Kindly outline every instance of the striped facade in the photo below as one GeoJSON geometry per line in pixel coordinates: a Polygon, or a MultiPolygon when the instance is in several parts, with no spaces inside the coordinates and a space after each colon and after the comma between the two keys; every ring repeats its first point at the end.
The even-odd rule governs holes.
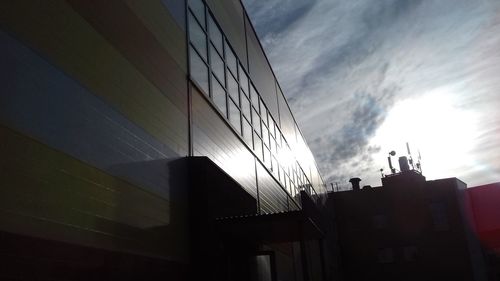
{"type": "MultiPolygon", "coordinates": [[[[315,196],[325,192],[325,187],[310,151],[298,127],[241,2],[208,0],[189,3],[179,0],[39,1],[15,0],[3,2],[0,11],[0,88],[0,178],[0,229],[6,250],[0,252],[3,264],[9,264],[0,275],[17,280],[58,275],[39,265],[50,259],[50,265],[58,264],[63,256],[70,261],[59,266],[58,272],[72,272],[76,268],[92,268],[92,263],[82,265],[81,257],[73,260],[66,255],[41,256],[14,244],[18,240],[36,244],[37,249],[56,249],[51,243],[59,243],[85,251],[95,251],[92,255],[114,259],[116,254],[140,256],[146,269],[151,263],[161,263],[167,275],[182,278],[189,268],[190,261],[188,215],[188,188],[190,177],[195,177],[182,160],[193,155],[207,157],[256,200],[256,213],[269,214],[302,209],[298,194],[302,189],[315,196]],[[259,115],[273,132],[259,131],[261,149],[231,122],[212,100],[213,81],[206,88],[193,78],[193,42],[189,29],[196,5],[202,4],[207,23],[210,17],[221,30],[224,42],[232,49],[241,68],[248,78],[261,103],[259,115]],[[33,276],[15,269],[30,266],[33,276]],[[266,147],[264,136],[270,140],[266,147]]],[[[230,71],[227,60],[222,53],[224,71],[230,71]]],[[[73,280],[98,280],[90,275],[73,280]]],[[[224,85],[226,101],[230,101],[228,86],[224,85]]],[[[240,104],[240,120],[246,120],[240,104]]],[[[239,75],[240,94],[243,81],[239,75]]]]}

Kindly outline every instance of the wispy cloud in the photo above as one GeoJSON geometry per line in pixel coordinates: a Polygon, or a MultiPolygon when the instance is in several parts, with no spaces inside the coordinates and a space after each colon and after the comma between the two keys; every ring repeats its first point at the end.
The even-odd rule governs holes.
{"type": "MultiPolygon", "coordinates": [[[[493,0],[472,1],[464,0],[411,0],[407,1],[389,0],[374,1],[366,0],[337,1],[331,0],[302,1],[298,0],[272,0],[266,1],[244,0],[278,78],[322,171],[323,175],[330,181],[344,180],[351,176],[362,176],[369,180],[369,184],[378,184],[378,170],[385,159],[373,158],[380,149],[387,149],[382,145],[374,145],[371,141],[393,106],[399,101],[418,96],[447,85],[459,85],[460,90],[456,92],[458,107],[471,108],[480,113],[481,130],[478,136],[477,161],[489,167],[500,167],[500,160],[490,155],[500,155],[500,149],[494,146],[500,139],[499,114],[495,106],[500,106],[500,84],[496,76],[500,71],[500,21],[497,15],[500,11],[500,2],[493,0]]],[[[457,175],[472,184],[492,179],[500,174],[499,168],[489,168],[488,172],[470,174],[465,167],[457,175]]]]}

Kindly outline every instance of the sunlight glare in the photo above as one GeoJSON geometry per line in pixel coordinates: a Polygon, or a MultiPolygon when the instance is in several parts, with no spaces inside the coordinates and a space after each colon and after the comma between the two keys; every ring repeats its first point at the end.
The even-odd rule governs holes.
{"type": "Polygon", "coordinates": [[[397,157],[407,155],[405,144],[409,141],[413,158],[417,163],[418,151],[422,156],[422,167],[424,175],[429,178],[439,178],[456,176],[455,171],[473,161],[471,153],[475,145],[476,119],[476,112],[459,108],[454,103],[453,91],[446,88],[440,88],[414,99],[407,99],[396,104],[389,112],[386,119],[372,140],[370,145],[381,146],[381,151],[375,158],[387,172],[386,159],[389,151],[395,150],[397,154],[393,163],[397,163],[397,157]]]}

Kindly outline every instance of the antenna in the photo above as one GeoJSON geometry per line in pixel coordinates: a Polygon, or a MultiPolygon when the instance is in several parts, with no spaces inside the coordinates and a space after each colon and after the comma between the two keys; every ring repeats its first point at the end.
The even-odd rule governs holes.
{"type": "Polygon", "coordinates": [[[406,142],[406,146],[409,158],[409,163],[411,166],[413,171],[415,168],[413,162],[413,160],[411,154],[410,147],[408,142],[406,142]]]}
{"type": "Polygon", "coordinates": [[[418,161],[416,165],[417,165],[417,168],[420,172],[422,174],[421,159],[421,154],[419,149],[418,151],[418,161]]]}

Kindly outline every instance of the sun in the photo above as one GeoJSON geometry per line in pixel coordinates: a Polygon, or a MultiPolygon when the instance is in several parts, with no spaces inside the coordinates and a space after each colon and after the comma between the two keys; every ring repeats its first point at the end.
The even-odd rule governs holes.
{"type": "Polygon", "coordinates": [[[424,175],[430,179],[456,176],[462,167],[473,161],[472,152],[476,144],[477,112],[461,107],[457,100],[457,93],[448,88],[438,88],[417,98],[407,99],[399,102],[389,111],[386,119],[371,141],[371,145],[381,146],[381,152],[373,157],[377,160],[381,159],[381,167],[386,167],[385,160],[389,151],[394,150],[401,156],[407,155],[405,143],[410,142],[413,158],[417,158],[419,151],[422,156],[422,166],[424,175]]]}

